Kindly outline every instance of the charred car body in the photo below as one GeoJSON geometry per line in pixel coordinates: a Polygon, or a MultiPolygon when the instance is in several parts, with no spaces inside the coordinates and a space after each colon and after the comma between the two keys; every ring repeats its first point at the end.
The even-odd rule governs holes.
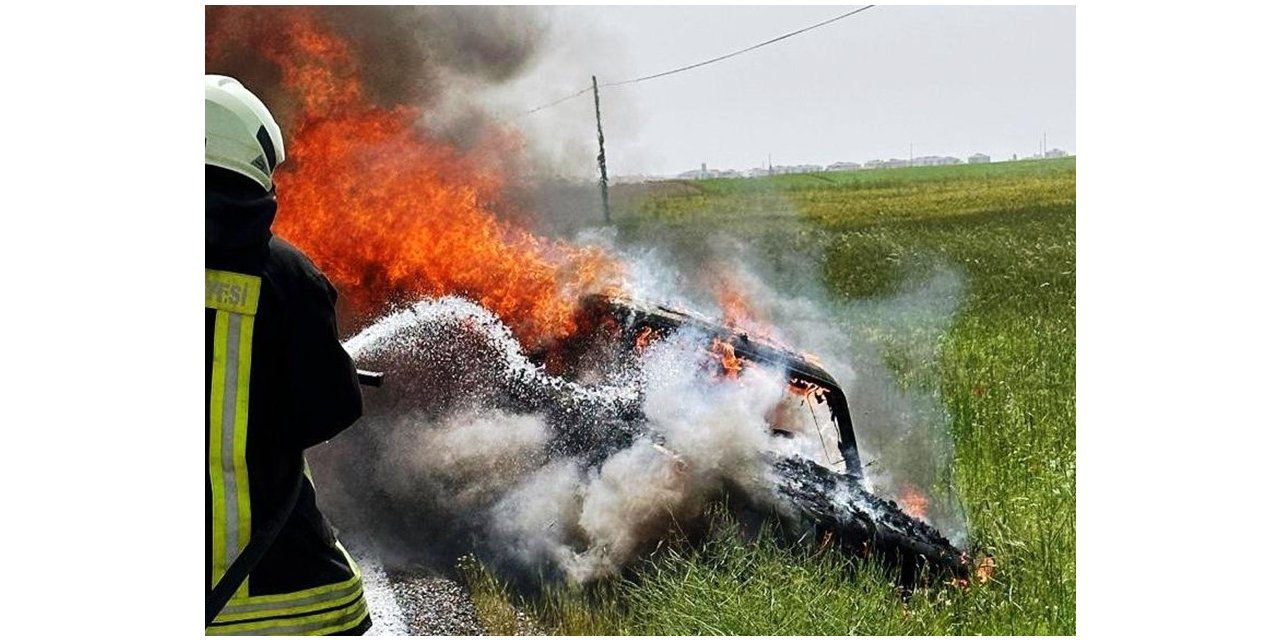
{"type": "MultiPolygon", "coordinates": [[[[769,454],[778,482],[778,489],[795,510],[781,515],[791,518],[795,531],[824,545],[834,545],[862,557],[873,553],[899,567],[904,583],[912,583],[926,565],[960,579],[968,578],[968,557],[931,526],[904,513],[897,503],[875,496],[867,488],[848,401],[842,388],[815,358],[687,312],[618,296],[594,295],[582,299],[578,323],[596,327],[587,343],[613,344],[615,349],[636,352],[679,331],[693,330],[707,339],[707,348],[720,359],[725,372],[731,375],[743,366],[765,366],[783,371],[794,395],[799,396],[823,451],[818,458],[769,454]]],[[[791,437],[795,430],[784,413],[770,415],[771,428],[776,437],[791,437]]],[[[592,348],[579,346],[561,355],[576,365],[592,348]]]]}

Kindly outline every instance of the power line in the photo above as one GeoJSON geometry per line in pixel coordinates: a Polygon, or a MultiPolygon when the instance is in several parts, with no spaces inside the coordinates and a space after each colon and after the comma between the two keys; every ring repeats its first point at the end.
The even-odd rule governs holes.
{"type": "MultiPolygon", "coordinates": [[[[606,88],[634,84],[675,74],[711,64],[749,52],[855,15],[876,6],[877,5],[866,5],[859,8],[820,22],[725,55],[655,74],[622,81],[600,84],[599,88],[606,88]]],[[[588,86],[574,93],[525,112],[523,115],[528,115],[562,103],[592,91],[592,87],[588,86]]]]}
{"type": "Polygon", "coordinates": [[[852,16],[874,7],[876,5],[867,5],[860,8],[807,27],[791,32],[743,49],[711,59],[660,73],[624,81],[609,83],[605,83],[602,87],[611,87],[637,83],[678,73],[724,60],[780,41],[852,16]]]}
{"type": "Polygon", "coordinates": [[[577,92],[559,99],[553,102],[535,108],[524,113],[523,115],[528,115],[559,104],[584,94],[593,88],[589,86],[577,92]]]}

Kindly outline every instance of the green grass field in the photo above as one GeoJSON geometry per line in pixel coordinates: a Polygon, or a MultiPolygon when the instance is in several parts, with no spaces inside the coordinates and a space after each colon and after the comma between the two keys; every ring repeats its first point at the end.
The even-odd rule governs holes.
{"type": "MultiPolygon", "coordinates": [[[[467,574],[477,605],[492,632],[512,632],[512,604],[533,615],[545,632],[577,634],[1075,634],[1075,159],[654,184],[616,190],[615,217],[624,242],[679,245],[701,242],[709,228],[738,238],[769,260],[810,262],[818,268],[832,297],[856,301],[891,295],[930,264],[945,264],[963,274],[964,300],[926,367],[907,359],[890,363],[900,384],[938,394],[951,422],[955,458],[949,475],[969,520],[970,548],[996,558],[994,579],[965,589],[945,587],[918,590],[905,599],[875,564],[856,565],[837,555],[740,542],[726,525],[702,548],[656,553],[633,578],[596,586],[589,592],[561,589],[530,603],[511,596],[488,573],[474,567],[467,574]]],[[[904,336],[900,326],[859,326],[890,353],[904,336]]]]}

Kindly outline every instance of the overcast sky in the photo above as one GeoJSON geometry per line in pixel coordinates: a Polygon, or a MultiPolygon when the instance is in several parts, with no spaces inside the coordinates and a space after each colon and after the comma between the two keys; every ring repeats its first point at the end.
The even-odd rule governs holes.
{"type": "MultiPolygon", "coordinates": [[[[821,164],[895,157],[949,155],[965,158],[978,151],[999,160],[1038,153],[1042,133],[1050,146],[1075,152],[1075,9],[1069,6],[958,7],[879,6],[854,16],[728,60],[668,77],[601,91],[610,173],[617,175],[644,173],[668,175],[699,167],[743,170],[763,165],[771,153],[773,164],[821,164]]],[[[520,97],[540,105],[590,83],[591,72],[603,83],[656,73],[728,53],[844,13],[855,6],[786,7],[634,7],[578,6],[555,8],[552,14],[557,46],[528,77],[520,97]]],[[[581,159],[585,143],[594,144],[593,104],[589,94],[520,119],[524,126],[557,139],[570,138],[575,171],[589,172],[595,153],[581,159]]]]}

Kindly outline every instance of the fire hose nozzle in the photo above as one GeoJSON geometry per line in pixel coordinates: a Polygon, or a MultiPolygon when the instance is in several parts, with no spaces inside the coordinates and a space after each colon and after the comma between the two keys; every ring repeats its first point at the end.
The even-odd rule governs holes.
{"type": "Polygon", "coordinates": [[[386,374],[383,372],[379,372],[357,369],[356,372],[358,381],[361,385],[373,387],[380,387],[386,374]]]}

